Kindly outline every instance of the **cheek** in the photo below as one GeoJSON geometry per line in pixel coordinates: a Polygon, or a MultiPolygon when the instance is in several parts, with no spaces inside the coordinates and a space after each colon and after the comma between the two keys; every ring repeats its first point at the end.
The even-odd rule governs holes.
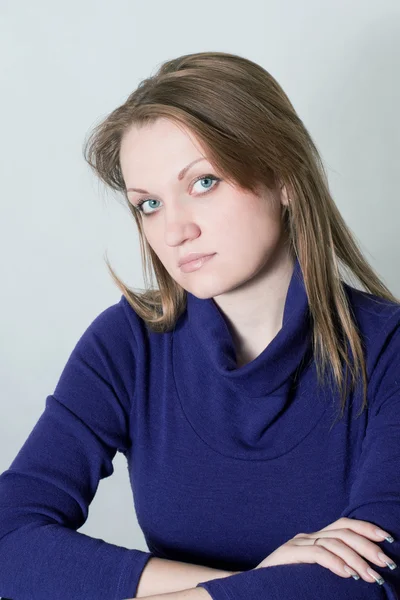
{"type": "Polygon", "coordinates": [[[161,260],[163,260],[163,257],[161,249],[160,237],[150,228],[146,228],[146,225],[142,225],[143,236],[148,245],[159,258],[161,260]]]}
{"type": "Polygon", "coordinates": [[[237,250],[239,245],[246,254],[253,254],[255,248],[268,248],[275,246],[281,235],[282,228],[279,213],[271,210],[271,207],[261,206],[257,203],[243,201],[243,207],[228,215],[225,214],[223,219],[218,220],[218,225],[215,229],[220,239],[223,231],[224,233],[224,238],[231,246],[237,250]]]}
{"type": "Polygon", "coordinates": [[[151,247],[156,250],[157,246],[161,246],[160,245],[161,236],[160,238],[161,231],[160,233],[155,225],[150,222],[152,217],[147,218],[142,216],[142,228],[143,234],[146,240],[151,247]]]}

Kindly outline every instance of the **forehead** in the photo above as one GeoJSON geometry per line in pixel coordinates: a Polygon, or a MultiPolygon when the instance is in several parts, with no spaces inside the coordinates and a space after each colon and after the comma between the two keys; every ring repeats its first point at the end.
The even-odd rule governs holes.
{"type": "Polygon", "coordinates": [[[163,158],[164,162],[170,158],[186,157],[189,154],[195,158],[200,154],[204,154],[204,150],[201,147],[193,132],[182,125],[179,125],[170,120],[164,119],[158,119],[156,122],[139,126],[135,125],[131,126],[124,134],[121,141],[120,152],[121,163],[133,162],[138,165],[143,165],[150,157],[153,162],[163,158]]]}
{"type": "Polygon", "coordinates": [[[149,189],[145,186],[154,184],[156,179],[167,182],[176,179],[182,168],[194,160],[205,156],[205,152],[192,132],[184,127],[166,119],[160,119],[153,123],[140,126],[133,125],[124,135],[121,141],[120,154],[120,161],[121,169],[127,188],[133,187],[149,189]]]}

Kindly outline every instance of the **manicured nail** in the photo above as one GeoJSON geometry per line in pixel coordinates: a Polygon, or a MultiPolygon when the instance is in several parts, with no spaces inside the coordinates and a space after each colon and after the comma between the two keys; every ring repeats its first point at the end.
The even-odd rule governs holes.
{"type": "Polygon", "coordinates": [[[395,563],[389,559],[382,553],[378,553],[378,557],[384,562],[385,562],[388,567],[392,570],[396,569],[397,567],[396,563],[395,563]]]}
{"type": "Polygon", "coordinates": [[[343,567],[345,571],[351,575],[355,580],[359,580],[360,578],[360,576],[354,571],[346,565],[346,566],[343,567]]]}
{"type": "Polygon", "coordinates": [[[380,575],[370,568],[367,568],[367,572],[374,578],[379,585],[383,585],[383,584],[385,581],[380,575]]]}
{"type": "Polygon", "coordinates": [[[384,537],[387,542],[392,543],[394,542],[394,538],[388,533],[382,530],[378,529],[376,530],[375,530],[377,535],[384,537]]]}

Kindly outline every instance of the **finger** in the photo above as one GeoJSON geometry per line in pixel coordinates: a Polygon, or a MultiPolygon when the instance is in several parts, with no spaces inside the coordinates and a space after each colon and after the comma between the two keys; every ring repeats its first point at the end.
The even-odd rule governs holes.
{"type": "MultiPolygon", "coordinates": [[[[346,562],[339,556],[335,552],[331,552],[327,547],[320,545],[322,540],[318,542],[318,545],[312,545],[303,543],[302,538],[295,540],[294,537],[290,544],[291,546],[291,556],[292,562],[296,562],[314,564],[312,563],[318,564],[338,575],[343,578],[348,578],[352,576],[345,570],[346,562]]],[[[325,543],[328,538],[324,538],[323,542],[325,543]]]]}
{"type": "MultiPolygon", "coordinates": [[[[367,582],[377,582],[377,580],[384,582],[384,580],[381,575],[371,568],[368,562],[363,559],[359,554],[339,539],[335,537],[325,537],[318,540],[318,545],[309,547],[315,549],[321,547],[328,550],[333,555],[339,558],[343,570],[346,565],[350,566],[353,569],[359,574],[361,578],[367,582]]],[[[335,568],[338,564],[335,560],[335,568]]]]}
{"type": "MultiPolygon", "coordinates": [[[[379,546],[362,536],[348,529],[332,529],[328,531],[324,530],[311,535],[312,538],[318,538],[322,539],[331,538],[335,538],[341,540],[346,545],[360,556],[365,558],[372,563],[380,567],[388,567],[390,564],[392,570],[397,566],[392,560],[379,546]]],[[[346,556],[342,557],[347,560],[346,556]]]]}
{"type": "Polygon", "coordinates": [[[334,529],[349,529],[374,541],[384,541],[388,537],[388,541],[393,541],[393,537],[389,533],[382,530],[375,525],[369,522],[361,520],[343,517],[321,529],[328,531],[334,529]]]}

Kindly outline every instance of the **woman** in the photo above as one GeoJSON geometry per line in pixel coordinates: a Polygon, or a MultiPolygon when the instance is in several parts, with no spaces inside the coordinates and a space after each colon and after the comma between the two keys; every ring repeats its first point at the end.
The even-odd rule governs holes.
{"type": "Polygon", "coordinates": [[[396,476],[400,454],[399,429],[400,301],[391,294],[362,255],[331,196],[325,172],[314,143],[281,87],[262,67],[238,55],[207,51],[167,61],[96,128],[85,145],[85,158],[101,180],[122,194],[139,232],[146,288],[142,294],[129,289],[109,266],[122,298],[97,316],[78,341],[39,420],[9,469],[1,475],[0,591],[12,597],[69,598],[243,599],[346,598],[398,598],[400,579],[395,561],[400,557],[400,481],[396,476]],[[85,522],[100,479],[113,474],[112,460],[118,450],[126,456],[136,513],[150,552],[119,547],[77,532],[85,522]],[[341,278],[340,266],[358,279],[367,291],[358,290],[341,278]],[[153,287],[152,269],[159,287],[153,287]]]}

